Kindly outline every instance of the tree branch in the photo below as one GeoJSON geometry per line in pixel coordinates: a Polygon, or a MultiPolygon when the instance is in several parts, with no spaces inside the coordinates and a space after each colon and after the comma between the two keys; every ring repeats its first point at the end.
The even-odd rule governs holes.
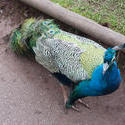
{"type": "Polygon", "coordinates": [[[19,0],[21,1],[47,14],[65,23],[83,32],[94,38],[95,38],[106,44],[113,46],[118,45],[125,43],[125,36],[117,32],[113,31],[110,29],[100,25],[93,21],[85,17],[79,15],[64,8],[48,0],[19,0]]]}

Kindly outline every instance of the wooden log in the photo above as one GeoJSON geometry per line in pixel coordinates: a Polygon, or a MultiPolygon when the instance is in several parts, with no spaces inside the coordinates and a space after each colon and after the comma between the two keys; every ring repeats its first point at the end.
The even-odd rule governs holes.
{"type": "Polygon", "coordinates": [[[61,21],[87,34],[92,37],[101,41],[102,42],[111,46],[119,45],[125,43],[125,36],[106,27],[102,26],[91,20],[85,17],[79,15],[66,9],[62,7],[57,4],[55,4],[52,2],[48,0],[19,0],[21,1],[37,9],[38,9],[43,12],[61,21]]]}

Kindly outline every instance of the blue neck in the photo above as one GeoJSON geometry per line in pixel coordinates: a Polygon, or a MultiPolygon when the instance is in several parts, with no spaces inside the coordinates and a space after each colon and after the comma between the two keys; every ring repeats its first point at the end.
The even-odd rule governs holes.
{"type": "Polygon", "coordinates": [[[80,82],[77,88],[79,90],[79,94],[82,96],[99,96],[108,94],[113,92],[119,87],[121,80],[120,72],[118,68],[117,69],[117,65],[115,61],[113,65],[112,63],[112,65],[106,72],[104,76],[103,73],[103,64],[97,67],[94,71],[92,75],[92,79],[90,80],[88,80],[80,82]]]}
{"type": "Polygon", "coordinates": [[[116,61],[113,65],[112,63],[112,65],[107,71],[103,77],[104,77],[104,81],[106,81],[107,87],[105,91],[105,94],[111,93],[115,91],[119,86],[121,82],[121,77],[119,69],[117,67],[116,61]]]}

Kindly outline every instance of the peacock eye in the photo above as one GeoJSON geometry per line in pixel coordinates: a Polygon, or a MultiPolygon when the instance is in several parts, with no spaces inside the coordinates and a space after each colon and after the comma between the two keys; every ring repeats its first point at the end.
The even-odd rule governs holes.
{"type": "Polygon", "coordinates": [[[51,25],[50,28],[53,28],[53,25],[51,25]]]}
{"type": "Polygon", "coordinates": [[[51,30],[50,33],[51,34],[53,34],[55,32],[51,30]]]}
{"type": "Polygon", "coordinates": [[[43,24],[48,24],[45,22],[43,22],[43,24]]]}

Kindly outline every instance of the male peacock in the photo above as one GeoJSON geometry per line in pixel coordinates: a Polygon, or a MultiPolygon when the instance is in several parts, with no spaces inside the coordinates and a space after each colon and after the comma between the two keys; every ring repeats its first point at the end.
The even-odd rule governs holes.
{"type": "Polygon", "coordinates": [[[100,96],[104,95],[109,94],[117,90],[120,84],[121,80],[120,72],[118,68],[115,59],[116,50],[117,51],[125,48],[125,44],[111,48],[107,49],[107,50],[100,45],[89,39],[72,34],[64,31],[58,28],[57,24],[54,24],[52,20],[37,20],[33,18],[25,20],[24,24],[14,31],[13,32],[10,39],[12,48],[14,52],[19,53],[17,54],[27,55],[31,53],[35,56],[36,61],[42,65],[54,75],[61,83],[60,85],[62,89],[64,98],[64,103],[67,108],[72,108],[76,110],[78,109],[73,105],[76,100],[82,101],[79,99],[89,96],[100,96]],[[64,85],[68,86],[72,89],[68,98],[64,85]]]}

